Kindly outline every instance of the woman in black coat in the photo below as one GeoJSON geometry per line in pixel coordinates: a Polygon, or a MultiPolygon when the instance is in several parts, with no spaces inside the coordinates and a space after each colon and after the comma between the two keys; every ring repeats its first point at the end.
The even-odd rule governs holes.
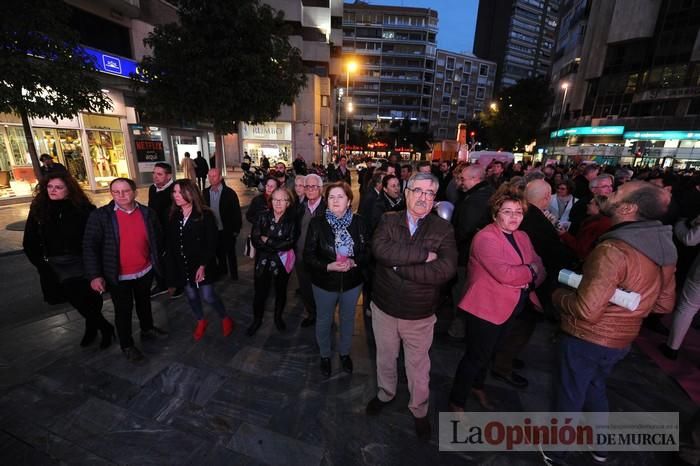
{"type": "Polygon", "coordinates": [[[81,341],[81,346],[88,346],[94,341],[99,330],[102,336],[100,348],[107,348],[111,343],[114,333],[114,328],[101,314],[103,302],[101,295],[91,289],[89,282],[83,275],[82,250],[82,241],[88,216],[95,208],[73,177],[66,172],[55,172],[47,175],[39,184],[27,219],[23,241],[24,250],[30,262],[36,267],[39,274],[44,300],[50,304],[69,302],[86,320],[85,333],[81,341]]]}
{"type": "Polygon", "coordinates": [[[286,326],[282,318],[282,314],[286,301],[288,280],[295,261],[294,248],[299,235],[295,212],[291,205],[293,197],[286,188],[281,187],[274,190],[271,194],[272,210],[261,213],[254,224],[251,234],[251,241],[256,250],[254,278],[254,300],[253,305],[254,321],[247,331],[248,336],[254,335],[262,324],[265,303],[272,281],[274,281],[276,299],[275,303],[274,320],[276,326],[279,331],[285,330],[286,326]]]}
{"type": "Polygon", "coordinates": [[[261,214],[270,210],[271,206],[270,199],[273,191],[280,187],[279,181],[275,178],[271,177],[266,177],[264,184],[264,192],[252,199],[248,209],[246,212],[246,218],[250,223],[254,225],[256,221],[261,214]]]}
{"type": "Polygon", "coordinates": [[[350,349],[354,327],[355,310],[368,264],[369,257],[368,240],[364,221],[358,216],[353,214],[351,207],[353,196],[350,186],[346,182],[341,181],[326,186],[325,196],[328,206],[324,216],[313,218],[310,222],[304,249],[304,264],[309,269],[312,288],[317,310],[316,336],[321,355],[321,371],[324,376],[331,376],[331,326],[336,306],[339,305],[340,329],[340,338],[338,349],[343,370],[352,374],[353,366],[350,356],[350,349]]]}
{"type": "Polygon", "coordinates": [[[167,231],[167,252],[168,268],[167,272],[169,286],[174,289],[183,287],[187,299],[198,322],[192,337],[197,341],[203,337],[208,323],[204,318],[201,297],[214,308],[222,320],[222,332],[225,337],[233,332],[234,322],[227,314],[223,303],[215,291],[213,284],[216,278],[216,246],[218,229],[214,215],[204,202],[200,192],[192,180],[183,179],[173,182],[173,204],[167,231]]]}

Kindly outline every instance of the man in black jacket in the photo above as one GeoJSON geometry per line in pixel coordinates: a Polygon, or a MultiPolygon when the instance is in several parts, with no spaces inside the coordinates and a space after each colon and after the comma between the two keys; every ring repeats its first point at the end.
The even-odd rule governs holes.
{"type": "Polygon", "coordinates": [[[220,169],[214,168],[209,170],[208,175],[210,186],[203,191],[204,202],[212,209],[217,223],[218,233],[216,259],[219,272],[224,275],[228,269],[232,280],[238,280],[238,270],[236,252],[236,241],[242,226],[242,216],[239,199],[235,191],[231,188],[225,185],[220,169]]]}
{"type": "MultiPolygon", "coordinates": [[[[153,184],[149,187],[148,200],[148,207],[155,211],[160,228],[162,232],[166,231],[169,216],[172,204],[172,192],[173,188],[172,169],[171,164],[164,162],[157,162],[154,167],[152,175],[153,179],[153,184]]],[[[150,296],[154,297],[167,292],[167,286],[165,281],[165,277],[160,274],[156,274],[155,277],[156,286],[151,290],[150,296]]],[[[182,290],[176,290],[173,297],[182,295],[182,290]]]]}
{"type": "Polygon", "coordinates": [[[206,183],[207,174],[209,170],[209,166],[206,160],[202,155],[201,151],[197,151],[197,156],[194,161],[195,165],[195,171],[197,179],[197,184],[200,190],[203,190],[206,183]]]}
{"type": "Polygon", "coordinates": [[[154,211],[136,202],[136,185],[132,179],[116,178],[110,184],[110,190],[113,200],[107,205],[93,211],[88,220],[83,240],[83,257],[86,277],[90,282],[92,289],[100,293],[109,291],[114,305],[115,321],[121,347],[128,360],[134,362],[143,360],[144,356],[134,344],[131,325],[134,302],[140,323],[142,340],[167,335],[166,332],[154,326],[149,295],[154,271],[159,274],[161,265],[161,238],[160,227],[154,211]]]}
{"type": "Polygon", "coordinates": [[[378,225],[381,218],[386,212],[397,212],[405,209],[405,205],[401,195],[399,178],[395,175],[385,175],[382,180],[382,190],[378,195],[373,207],[371,216],[370,227],[367,231],[370,236],[372,235],[378,225]]]}
{"type": "Polygon", "coordinates": [[[466,280],[466,270],[471,243],[473,238],[479,230],[491,222],[489,200],[495,191],[492,184],[487,181],[485,173],[482,167],[478,165],[471,165],[464,168],[459,175],[461,188],[464,192],[464,198],[456,206],[453,214],[452,221],[455,231],[458,253],[457,280],[452,290],[454,314],[453,320],[448,330],[448,334],[455,338],[462,339],[465,335],[465,326],[464,313],[457,309],[466,280]]]}

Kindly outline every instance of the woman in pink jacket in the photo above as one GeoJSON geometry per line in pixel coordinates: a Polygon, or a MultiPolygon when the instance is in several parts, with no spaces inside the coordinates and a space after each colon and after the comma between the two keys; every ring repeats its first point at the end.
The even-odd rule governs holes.
{"type": "Polygon", "coordinates": [[[488,367],[498,343],[506,334],[510,323],[524,308],[528,299],[538,308],[542,308],[533,290],[545,279],[544,267],[525,232],[517,231],[522,221],[527,205],[522,194],[504,185],[491,199],[491,213],[494,221],[476,234],[472,243],[467,269],[467,278],[464,295],[459,304],[459,308],[467,313],[466,351],[458,367],[450,397],[450,410],[463,411],[470,388],[474,391],[482,405],[488,403],[483,392],[483,385],[488,367]]]}

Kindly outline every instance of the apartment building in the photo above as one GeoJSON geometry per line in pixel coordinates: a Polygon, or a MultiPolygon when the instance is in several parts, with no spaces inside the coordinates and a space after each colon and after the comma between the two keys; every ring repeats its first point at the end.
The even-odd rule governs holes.
{"type": "Polygon", "coordinates": [[[430,118],[430,128],[434,139],[439,140],[447,139],[455,140],[457,136],[457,124],[477,117],[480,112],[488,107],[492,101],[496,74],[496,62],[481,59],[471,54],[461,54],[444,50],[438,48],[436,56],[434,75],[434,90],[430,118]]]}
{"type": "Polygon", "coordinates": [[[497,63],[496,91],[513,85],[522,79],[540,76],[548,76],[552,61],[552,57],[559,14],[559,0],[490,0],[479,2],[474,45],[474,55],[497,63]]]}

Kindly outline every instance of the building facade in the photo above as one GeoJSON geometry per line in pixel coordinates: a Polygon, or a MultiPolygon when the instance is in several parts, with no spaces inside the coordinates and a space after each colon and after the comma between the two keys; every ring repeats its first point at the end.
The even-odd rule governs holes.
{"type": "Polygon", "coordinates": [[[435,140],[456,140],[458,123],[477,118],[479,113],[490,105],[493,95],[496,72],[496,65],[493,61],[484,60],[470,54],[461,54],[438,49],[435,62],[434,79],[434,90],[430,118],[430,129],[435,140]]]}
{"type": "Polygon", "coordinates": [[[540,76],[548,76],[551,65],[559,12],[559,0],[491,0],[479,2],[479,6],[475,33],[474,54],[481,58],[497,63],[496,90],[514,85],[518,80],[540,76]]]}
{"type": "Polygon", "coordinates": [[[700,165],[700,138],[697,131],[700,126],[700,3],[677,0],[651,0],[640,2],[625,0],[590,0],[569,2],[571,8],[562,8],[562,24],[585,24],[584,33],[570,43],[557,46],[557,57],[561,56],[561,65],[552,73],[552,87],[560,90],[548,123],[554,155],[593,157],[613,163],[655,165],[662,164],[700,165]],[[613,127],[624,128],[613,135],[575,129],[613,127]],[[560,92],[566,86],[566,94],[560,92]]]}
{"type": "Polygon", "coordinates": [[[347,111],[349,123],[356,131],[370,126],[378,132],[394,131],[396,126],[391,122],[408,120],[415,131],[426,131],[429,125],[433,90],[438,22],[437,12],[433,9],[371,5],[357,1],[344,4],[343,23],[343,54],[346,61],[353,60],[358,66],[357,72],[340,76],[338,88],[349,87],[344,93],[344,104],[338,113],[342,122],[347,111]],[[347,101],[352,102],[352,112],[348,111],[347,101]]]}

